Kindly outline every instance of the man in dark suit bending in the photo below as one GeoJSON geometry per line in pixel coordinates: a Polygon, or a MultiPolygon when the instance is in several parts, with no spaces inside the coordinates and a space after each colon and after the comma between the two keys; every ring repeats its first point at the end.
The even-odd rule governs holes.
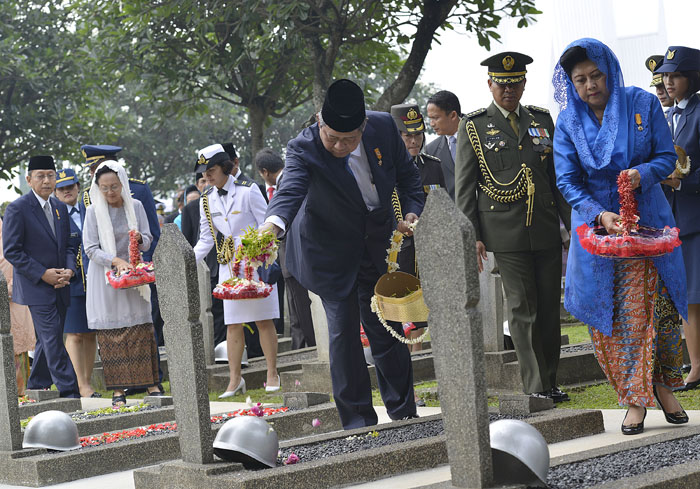
{"type": "Polygon", "coordinates": [[[352,80],[335,81],[328,89],[322,110],[317,114],[317,123],[305,129],[288,144],[284,177],[270,204],[262,230],[272,230],[279,235],[286,233],[287,268],[300,284],[321,297],[328,319],[330,363],[334,397],[344,429],[349,429],[377,424],[377,416],[372,406],[371,389],[359,335],[360,321],[369,339],[377,371],[379,388],[390,418],[403,419],[416,416],[410,355],[407,348],[386,331],[370,308],[374,285],[386,268],[386,251],[392,231],[391,194],[397,188],[406,220],[399,223],[399,231],[409,232],[408,224],[418,219],[424,200],[418,170],[413,164],[392,118],[388,113],[366,112],[363,91],[352,80]]]}

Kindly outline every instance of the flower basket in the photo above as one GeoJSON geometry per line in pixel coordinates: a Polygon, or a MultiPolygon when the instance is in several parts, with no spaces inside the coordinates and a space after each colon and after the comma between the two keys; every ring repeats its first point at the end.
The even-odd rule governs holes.
{"type": "Polygon", "coordinates": [[[376,297],[377,305],[381,311],[384,319],[403,323],[408,322],[427,322],[429,311],[424,301],[423,294],[418,278],[403,272],[397,271],[382,275],[375,286],[374,292],[376,297]]]}
{"type": "Polygon", "coordinates": [[[152,262],[143,262],[138,246],[138,232],[130,230],[129,235],[130,240],[129,245],[129,258],[132,269],[125,273],[119,274],[113,270],[106,272],[107,278],[111,286],[116,289],[126,289],[154,283],[155,279],[154,267],[152,262]]]}
{"type": "Polygon", "coordinates": [[[624,232],[613,235],[609,235],[603,226],[590,227],[584,223],[576,229],[582,247],[591,254],[608,258],[626,259],[658,257],[671,252],[681,244],[678,228],[666,226],[662,230],[638,224],[637,203],[630,182],[628,173],[624,172],[618,176],[618,191],[620,199],[620,219],[618,223],[624,232]]]}
{"type": "Polygon", "coordinates": [[[223,300],[261,299],[269,296],[274,287],[263,282],[235,278],[227,280],[216,286],[212,294],[215,298],[223,300]]]}

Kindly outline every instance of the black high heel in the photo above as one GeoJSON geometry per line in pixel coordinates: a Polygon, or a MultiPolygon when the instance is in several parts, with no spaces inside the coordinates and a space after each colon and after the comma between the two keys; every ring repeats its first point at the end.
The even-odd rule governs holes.
{"type": "Polygon", "coordinates": [[[671,424],[684,424],[689,422],[689,418],[686,412],[681,408],[681,411],[674,413],[668,413],[664,408],[661,402],[657,392],[656,386],[653,386],[653,390],[655,398],[659,408],[663,411],[665,417],[667,422],[671,424]]]}
{"type": "Polygon", "coordinates": [[[641,422],[636,424],[627,425],[623,424],[628,414],[626,414],[621,427],[622,434],[627,435],[634,435],[643,433],[644,429],[644,421],[647,414],[647,410],[644,406],[644,416],[641,422]]]}

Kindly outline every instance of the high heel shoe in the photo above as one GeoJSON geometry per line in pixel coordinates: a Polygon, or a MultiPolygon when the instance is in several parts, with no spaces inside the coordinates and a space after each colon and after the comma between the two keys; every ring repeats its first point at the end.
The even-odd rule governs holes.
{"type": "Polygon", "coordinates": [[[265,391],[268,392],[275,392],[280,390],[281,384],[280,377],[281,376],[277,375],[278,385],[276,386],[272,386],[266,385],[265,387],[265,391]]]}
{"type": "Polygon", "coordinates": [[[621,429],[623,435],[632,435],[641,434],[644,430],[644,421],[646,417],[647,411],[646,407],[644,407],[644,416],[641,422],[636,424],[625,425],[624,422],[626,420],[627,414],[626,414],[622,424],[621,429]]]}
{"type": "Polygon", "coordinates": [[[693,390],[699,387],[700,387],[700,379],[698,379],[698,380],[685,383],[686,384],[682,387],[674,389],[674,392],[683,392],[693,390]]]}
{"type": "Polygon", "coordinates": [[[664,408],[661,402],[657,392],[656,386],[653,386],[653,390],[655,398],[659,408],[663,411],[665,417],[667,422],[671,424],[684,424],[689,422],[689,418],[686,412],[681,408],[681,411],[676,412],[672,413],[668,413],[664,408]]]}
{"type": "Polygon", "coordinates": [[[237,394],[239,390],[240,390],[242,394],[246,394],[246,385],[245,380],[242,376],[241,379],[237,387],[232,391],[227,391],[222,394],[217,398],[219,399],[223,399],[233,397],[237,394]]]}

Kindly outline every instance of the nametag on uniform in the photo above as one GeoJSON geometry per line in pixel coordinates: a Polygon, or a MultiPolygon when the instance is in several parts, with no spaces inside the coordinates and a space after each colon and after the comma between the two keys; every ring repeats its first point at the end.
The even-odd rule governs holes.
{"type": "Polygon", "coordinates": [[[80,235],[76,232],[72,232],[74,233],[70,233],[70,237],[73,238],[73,237],[77,237],[80,235]]]}
{"type": "Polygon", "coordinates": [[[212,212],[212,217],[220,216],[223,214],[220,212],[214,212],[213,214],[212,212]]]}

